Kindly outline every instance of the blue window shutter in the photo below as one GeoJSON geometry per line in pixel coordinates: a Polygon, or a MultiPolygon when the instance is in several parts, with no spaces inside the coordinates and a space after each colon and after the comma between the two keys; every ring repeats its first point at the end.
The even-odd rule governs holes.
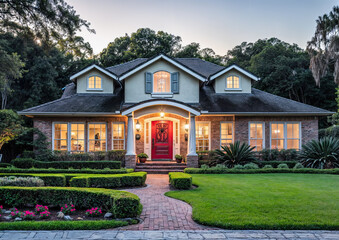
{"type": "Polygon", "coordinates": [[[179,72],[173,72],[175,73],[171,73],[171,89],[172,93],[177,94],[179,93],[179,72]]]}
{"type": "Polygon", "coordinates": [[[148,94],[152,93],[153,77],[152,73],[148,72],[146,72],[145,75],[145,93],[148,94]]]}

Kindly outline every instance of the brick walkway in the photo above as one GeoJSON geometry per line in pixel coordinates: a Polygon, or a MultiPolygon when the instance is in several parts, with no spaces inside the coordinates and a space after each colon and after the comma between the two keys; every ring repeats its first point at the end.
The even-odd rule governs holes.
{"type": "Polygon", "coordinates": [[[24,239],[29,240],[37,239],[35,240],[56,239],[86,239],[90,240],[99,239],[147,239],[220,239],[246,239],[283,240],[291,239],[298,240],[314,240],[323,239],[330,240],[339,239],[339,231],[305,231],[297,230],[287,231],[265,230],[200,230],[193,231],[187,230],[163,231],[129,231],[84,230],[80,231],[0,231],[0,240],[11,240],[24,239]]]}
{"type": "Polygon", "coordinates": [[[195,230],[212,229],[212,228],[200,225],[196,223],[192,220],[192,209],[190,205],[184,202],[164,196],[164,193],[170,191],[168,175],[166,174],[148,174],[146,184],[147,182],[148,187],[139,189],[128,189],[126,190],[139,196],[143,207],[143,211],[140,217],[143,221],[142,223],[121,228],[125,230],[195,230]]]}

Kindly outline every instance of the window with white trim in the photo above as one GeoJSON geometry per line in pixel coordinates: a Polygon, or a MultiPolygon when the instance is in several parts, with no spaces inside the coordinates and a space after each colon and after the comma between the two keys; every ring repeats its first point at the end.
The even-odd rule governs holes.
{"type": "Polygon", "coordinates": [[[171,91],[171,74],[168,72],[164,71],[160,71],[153,74],[153,92],[156,93],[170,93],[171,91]]]}
{"type": "Polygon", "coordinates": [[[209,123],[203,122],[197,122],[196,125],[196,151],[207,151],[209,150],[210,138],[210,127],[209,123]]]}
{"type": "Polygon", "coordinates": [[[261,151],[264,147],[265,141],[264,127],[264,123],[257,123],[253,122],[252,124],[250,121],[249,126],[249,144],[251,147],[255,147],[256,152],[257,151],[261,151]]]}
{"type": "Polygon", "coordinates": [[[71,123],[70,126],[71,130],[70,139],[71,146],[70,144],[70,151],[75,152],[84,152],[85,150],[85,124],[81,123],[71,123]]]}
{"type": "Polygon", "coordinates": [[[113,143],[112,141],[113,150],[124,150],[125,148],[125,130],[124,123],[112,123],[112,132],[113,130],[112,139],[113,143]]]}
{"type": "Polygon", "coordinates": [[[222,122],[220,126],[220,145],[223,146],[229,145],[229,144],[233,142],[233,123],[231,122],[222,122]]]}
{"type": "Polygon", "coordinates": [[[53,150],[66,151],[68,151],[68,124],[66,123],[55,123],[54,126],[54,133],[53,140],[54,144],[53,146],[53,150]]]}
{"type": "Polygon", "coordinates": [[[90,123],[88,126],[88,139],[89,147],[88,145],[89,152],[100,151],[106,151],[106,123],[90,123]]]}
{"type": "Polygon", "coordinates": [[[271,148],[282,149],[300,149],[301,137],[300,127],[301,127],[300,123],[288,122],[285,122],[281,123],[271,123],[271,148]]]}
{"type": "Polygon", "coordinates": [[[226,89],[239,89],[240,87],[240,80],[238,76],[232,75],[233,76],[228,76],[226,79],[226,89]]]}
{"type": "Polygon", "coordinates": [[[102,81],[101,77],[97,76],[92,76],[88,78],[88,89],[102,89],[102,81]]]}

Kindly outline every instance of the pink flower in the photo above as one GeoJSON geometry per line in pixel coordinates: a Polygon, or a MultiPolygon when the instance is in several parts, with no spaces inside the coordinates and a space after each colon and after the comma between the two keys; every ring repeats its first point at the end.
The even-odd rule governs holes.
{"type": "Polygon", "coordinates": [[[3,209],[3,207],[4,206],[0,205],[0,209],[3,209]]]}

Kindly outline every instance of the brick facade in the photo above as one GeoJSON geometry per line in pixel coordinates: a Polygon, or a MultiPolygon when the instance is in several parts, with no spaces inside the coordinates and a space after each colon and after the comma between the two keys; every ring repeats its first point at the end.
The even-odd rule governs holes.
{"type": "MultiPolygon", "coordinates": [[[[255,117],[233,116],[196,116],[196,122],[202,121],[206,122],[210,122],[211,130],[211,150],[216,149],[220,147],[220,123],[225,121],[229,122],[233,122],[234,130],[234,141],[248,142],[249,132],[249,122],[265,122],[265,144],[266,148],[270,148],[270,122],[289,122],[287,121],[301,122],[301,127],[302,145],[311,140],[318,138],[318,121],[317,117],[255,117]]],[[[34,126],[44,133],[51,144],[52,140],[52,130],[53,122],[81,122],[85,123],[85,139],[87,139],[87,135],[88,123],[97,122],[103,122],[107,123],[107,150],[112,150],[112,122],[125,122],[125,147],[127,140],[127,117],[123,116],[118,117],[40,117],[34,118],[34,126]]],[[[185,125],[188,120],[177,115],[166,113],[165,119],[166,121],[166,117],[174,118],[179,120],[180,132],[180,154],[186,157],[187,153],[188,143],[185,139],[185,125]]],[[[159,117],[159,114],[150,114],[139,118],[138,120],[141,125],[141,128],[139,132],[135,131],[135,134],[140,134],[141,138],[135,141],[136,147],[136,155],[144,151],[144,129],[145,125],[144,124],[146,118],[159,117]]],[[[87,149],[87,141],[85,141],[85,149],[87,149]]]]}

